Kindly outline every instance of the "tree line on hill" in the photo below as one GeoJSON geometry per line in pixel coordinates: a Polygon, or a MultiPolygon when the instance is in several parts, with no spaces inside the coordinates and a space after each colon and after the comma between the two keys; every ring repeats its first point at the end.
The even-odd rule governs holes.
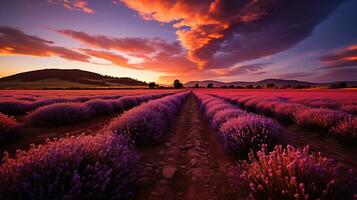
{"type": "MultiPolygon", "coordinates": [[[[293,85],[277,86],[277,85],[273,83],[269,83],[265,85],[248,85],[244,87],[242,86],[238,86],[232,85],[226,86],[214,87],[213,83],[208,83],[206,87],[202,86],[200,86],[197,82],[193,88],[215,88],[234,89],[260,89],[264,88],[277,89],[306,89],[313,88],[316,86],[306,85],[293,85]]],[[[347,86],[346,82],[338,82],[332,84],[327,88],[330,89],[334,89],[347,88],[347,86]]],[[[182,83],[179,80],[175,80],[173,83],[171,88],[179,89],[184,87],[182,83]]],[[[165,88],[169,88],[167,87],[161,86],[155,83],[155,82],[151,82],[147,85],[152,89],[157,88],[161,89],[165,88]]]]}

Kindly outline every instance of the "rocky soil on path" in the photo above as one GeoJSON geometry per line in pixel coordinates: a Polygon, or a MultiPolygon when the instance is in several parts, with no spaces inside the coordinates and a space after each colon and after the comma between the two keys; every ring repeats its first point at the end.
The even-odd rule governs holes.
{"type": "Polygon", "coordinates": [[[232,183],[235,169],[235,163],[230,157],[223,152],[217,139],[199,110],[197,102],[193,95],[190,95],[169,132],[165,142],[162,144],[153,148],[140,149],[144,166],[142,177],[139,180],[140,187],[138,193],[133,199],[148,199],[152,200],[161,199],[182,199],[197,200],[205,199],[209,200],[220,199],[236,199],[236,192],[232,183]]]}

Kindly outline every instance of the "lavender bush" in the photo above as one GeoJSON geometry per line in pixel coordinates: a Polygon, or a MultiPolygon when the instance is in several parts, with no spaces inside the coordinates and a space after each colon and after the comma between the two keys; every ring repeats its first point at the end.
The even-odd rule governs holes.
{"type": "Polygon", "coordinates": [[[341,141],[348,143],[355,144],[357,143],[357,118],[355,117],[351,117],[338,123],[333,127],[330,129],[329,133],[333,135],[338,139],[341,141]]]}
{"type": "Polygon", "coordinates": [[[157,95],[147,95],[147,97],[144,95],[129,96],[128,98],[124,97],[117,99],[106,99],[108,100],[100,99],[94,99],[81,103],[68,102],[62,103],[56,103],[45,106],[40,107],[32,112],[27,116],[30,123],[40,126],[51,125],[65,125],[79,123],[94,117],[97,116],[109,115],[115,112],[121,112],[147,100],[159,97],[163,94],[157,95]]]}
{"type": "Polygon", "coordinates": [[[16,120],[12,117],[7,116],[1,113],[0,114],[0,141],[8,138],[10,135],[15,133],[16,120]]]}
{"type": "Polygon", "coordinates": [[[36,101],[31,103],[30,106],[32,110],[40,107],[52,104],[57,103],[69,102],[70,100],[71,99],[61,98],[48,98],[50,99],[45,99],[36,101]]]}
{"type": "Polygon", "coordinates": [[[229,120],[222,125],[219,130],[219,135],[225,147],[232,156],[239,159],[245,159],[250,151],[254,152],[260,149],[262,144],[267,144],[268,149],[272,149],[276,144],[284,143],[284,134],[282,133],[282,129],[278,123],[272,120],[265,117],[252,114],[248,114],[235,118],[229,120]]]}
{"type": "Polygon", "coordinates": [[[107,102],[111,104],[112,110],[115,113],[120,113],[126,110],[124,109],[128,106],[123,104],[125,103],[121,102],[123,101],[117,100],[108,100],[107,102]]]}
{"type": "Polygon", "coordinates": [[[303,149],[299,149],[288,145],[286,149],[281,146],[276,146],[274,150],[269,153],[265,147],[255,155],[250,155],[249,162],[245,161],[240,164],[242,171],[237,179],[238,186],[247,199],[289,199],[293,200],[297,199],[301,200],[310,199],[352,199],[354,194],[357,194],[356,178],[351,171],[344,170],[335,162],[319,154],[311,153],[308,146],[303,149]]]}
{"type": "Polygon", "coordinates": [[[327,131],[338,123],[352,116],[344,112],[334,110],[326,109],[304,109],[306,110],[299,111],[296,116],[296,120],[297,124],[298,125],[305,128],[322,131],[327,131]]]}
{"type": "Polygon", "coordinates": [[[32,146],[27,152],[22,151],[18,151],[15,158],[11,158],[7,155],[3,158],[3,162],[0,167],[0,193],[2,199],[38,199],[42,200],[53,199],[126,199],[132,195],[138,172],[138,157],[136,153],[127,146],[127,142],[124,138],[107,134],[103,135],[99,134],[95,136],[83,136],[63,138],[59,140],[49,141],[45,144],[37,147],[32,146]]]}
{"type": "Polygon", "coordinates": [[[234,118],[247,114],[246,112],[240,109],[236,108],[229,108],[231,109],[227,109],[216,112],[212,118],[212,121],[213,127],[219,130],[220,126],[230,119],[234,118]]]}
{"type": "Polygon", "coordinates": [[[178,110],[175,104],[180,107],[182,104],[181,98],[187,98],[188,93],[181,93],[165,97],[142,104],[141,105],[123,113],[122,115],[112,121],[108,128],[115,133],[119,135],[124,135],[128,137],[134,144],[139,146],[151,144],[159,142],[163,137],[165,133],[168,128],[169,122],[173,121],[176,116],[178,110]],[[163,102],[172,102],[171,106],[163,102]]]}
{"type": "Polygon", "coordinates": [[[347,105],[345,105],[340,107],[339,110],[349,113],[353,115],[357,115],[357,105],[351,104],[347,105]]]}
{"type": "Polygon", "coordinates": [[[125,104],[125,110],[135,106],[139,104],[138,99],[134,96],[125,96],[120,98],[119,97],[119,101],[121,101],[124,106],[125,104]]]}
{"type": "Polygon", "coordinates": [[[223,101],[218,104],[213,104],[213,105],[211,104],[213,103],[207,104],[205,111],[205,115],[207,118],[207,119],[211,120],[214,115],[219,111],[227,109],[231,109],[233,108],[234,110],[234,106],[227,103],[223,101]]]}
{"type": "Polygon", "coordinates": [[[30,123],[37,125],[66,125],[81,122],[89,118],[91,114],[90,113],[86,106],[80,103],[56,103],[58,104],[53,104],[46,106],[41,107],[32,112],[28,115],[28,119],[30,123]]]}
{"type": "Polygon", "coordinates": [[[30,109],[31,108],[29,102],[27,101],[13,100],[11,101],[1,101],[0,104],[0,112],[7,115],[22,115],[27,113],[30,109]]]}
{"type": "Polygon", "coordinates": [[[137,145],[144,145],[156,143],[160,141],[164,134],[168,126],[167,120],[166,120],[164,115],[156,111],[150,109],[146,109],[144,106],[140,108],[135,108],[129,111],[123,113],[119,118],[115,120],[109,125],[109,129],[119,135],[124,135],[128,137],[137,145]]]}
{"type": "Polygon", "coordinates": [[[86,106],[89,112],[92,116],[97,116],[108,115],[113,113],[113,105],[112,105],[110,100],[96,99],[92,99],[94,100],[86,101],[88,102],[84,103],[84,106],[86,106]]]}
{"type": "Polygon", "coordinates": [[[275,116],[280,120],[286,122],[294,122],[296,116],[298,111],[300,112],[304,110],[309,109],[305,106],[300,104],[294,103],[281,103],[275,105],[275,116]]]}

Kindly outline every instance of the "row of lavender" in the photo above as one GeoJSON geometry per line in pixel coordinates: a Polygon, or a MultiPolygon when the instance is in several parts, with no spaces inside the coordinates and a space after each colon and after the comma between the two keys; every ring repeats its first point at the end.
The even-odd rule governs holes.
{"type": "Polygon", "coordinates": [[[176,117],[177,114],[182,105],[185,101],[190,93],[188,92],[185,92],[174,95],[167,96],[153,101],[150,101],[134,108],[124,113],[120,116],[112,121],[108,128],[111,131],[120,135],[125,135],[129,137],[136,145],[147,145],[154,144],[161,141],[169,126],[176,117]]]}
{"type": "Polygon", "coordinates": [[[248,154],[251,150],[256,151],[262,148],[261,144],[266,144],[269,150],[271,150],[278,144],[284,144],[285,140],[283,130],[278,123],[266,117],[244,111],[238,107],[227,102],[224,99],[201,93],[195,93],[199,103],[201,110],[203,110],[205,116],[216,131],[218,136],[225,148],[231,155],[238,159],[247,158],[248,154]]]}
{"type": "Polygon", "coordinates": [[[324,108],[312,108],[303,104],[288,102],[290,101],[283,101],[275,99],[268,100],[264,98],[253,97],[249,96],[241,96],[220,94],[218,95],[248,110],[254,111],[277,119],[280,121],[294,123],[299,127],[333,135],[335,137],[339,140],[344,142],[353,143],[357,142],[357,117],[342,111],[324,108]]]}
{"type": "Polygon", "coordinates": [[[319,154],[311,153],[307,147],[300,149],[287,145],[285,148],[279,144],[285,144],[285,136],[283,130],[278,123],[266,117],[246,112],[220,98],[196,92],[196,96],[205,115],[212,125],[223,145],[235,158],[240,160],[248,158],[248,160],[244,160],[239,162],[240,171],[236,174],[238,187],[244,196],[249,199],[350,199],[357,194],[356,187],[356,177],[353,172],[342,168],[332,160],[319,154]]]}
{"type": "Polygon", "coordinates": [[[87,101],[83,103],[75,103],[69,102],[61,103],[57,103],[41,107],[31,112],[27,116],[28,122],[38,126],[59,125],[63,125],[72,124],[85,121],[94,117],[100,116],[104,116],[109,115],[115,113],[120,113],[128,109],[138,105],[149,100],[163,97],[171,93],[160,93],[162,94],[144,95],[136,95],[121,97],[117,99],[94,99],[87,101]]]}
{"type": "Polygon", "coordinates": [[[122,112],[149,100],[156,99],[168,95],[168,93],[160,93],[162,94],[144,95],[136,95],[121,97],[117,99],[93,99],[83,103],[66,102],[62,103],[55,103],[43,106],[29,113],[28,114],[24,123],[17,123],[13,117],[7,116],[0,113],[0,141],[18,134],[23,127],[30,124],[38,126],[42,126],[46,127],[51,126],[68,125],[82,122],[98,116],[103,116],[122,112]]]}
{"type": "Polygon", "coordinates": [[[302,105],[313,108],[322,108],[342,111],[353,115],[357,115],[357,104],[356,100],[357,96],[357,92],[353,90],[268,90],[238,91],[240,92],[231,91],[230,94],[217,90],[216,90],[211,94],[222,94],[226,96],[232,96],[238,98],[242,98],[242,100],[247,101],[252,100],[254,104],[255,99],[260,99],[260,101],[271,102],[280,102],[301,104],[302,105]]]}
{"type": "MultiPolygon", "coordinates": [[[[295,93],[291,93],[287,96],[282,97],[287,101],[287,102],[301,104],[309,107],[316,108],[322,108],[342,111],[353,115],[357,115],[357,103],[355,99],[356,98],[356,94],[351,95],[348,93],[333,93],[329,95],[314,96],[313,98],[307,94],[303,95],[295,93]]],[[[282,98],[278,96],[275,96],[275,99],[279,99],[282,100],[282,98]]],[[[270,98],[274,99],[273,96],[271,97],[264,97],[266,98],[270,98]]]]}
{"type": "Polygon", "coordinates": [[[179,93],[144,103],[124,113],[112,121],[105,133],[92,136],[74,136],[51,141],[37,147],[33,146],[28,152],[18,151],[13,159],[8,154],[3,158],[3,162],[0,167],[0,193],[3,199],[126,199],[134,193],[138,178],[140,161],[133,145],[149,144],[160,141],[169,125],[173,120],[189,93],[179,93]]]}
{"type": "Polygon", "coordinates": [[[85,96],[79,97],[65,98],[63,97],[59,98],[55,98],[37,99],[30,97],[26,97],[18,98],[17,100],[11,99],[4,99],[0,100],[0,113],[13,116],[23,115],[36,109],[40,107],[49,105],[57,103],[72,102],[77,102],[77,103],[89,101],[93,99],[117,99],[121,97],[121,95],[98,95],[96,96],[87,97],[85,96]]]}

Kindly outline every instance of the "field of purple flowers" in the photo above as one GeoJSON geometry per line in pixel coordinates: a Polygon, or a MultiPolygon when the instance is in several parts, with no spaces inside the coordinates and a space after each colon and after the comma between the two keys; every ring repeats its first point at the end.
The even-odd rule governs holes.
{"type": "MultiPolygon", "coordinates": [[[[293,91],[280,92],[227,90],[207,90],[199,89],[194,91],[186,90],[150,90],[112,91],[100,94],[90,93],[71,94],[64,92],[33,93],[14,91],[8,91],[0,95],[0,144],[4,150],[0,166],[0,199],[138,199],[140,192],[150,190],[143,182],[148,182],[146,171],[155,171],[153,181],[160,184],[159,188],[172,194],[174,199],[198,199],[207,197],[199,192],[195,196],[190,189],[192,184],[208,182],[194,187],[210,189],[209,177],[217,177],[221,187],[233,188],[228,199],[357,199],[357,182],[356,169],[340,161],[338,157],[328,156],[328,145],[325,152],[317,152],[307,143],[302,146],[296,146],[292,141],[291,129],[316,134],[322,139],[326,137],[345,151],[356,152],[357,136],[357,95],[355,91],[345,91],[334,98],[335,93],[317,92],[312,95],[304,96],[293,91]],[[41,134],[54,130],[64,133],[44,140],[38,140],[35,145],[25,135],[41,134]],[[221,165],[211,165],[199,155],[218,161],[220,149],[227,156],[226,161],[231,164],[223,170],[221,165]],[[7,153],[7,145],[15,145],[20,142],[30,147],[7,153]],[[89,132],[90,123],[96,123],[105,118],[104,126],[89,132]],[[189,143],[177,136],[176,131],[194,140],[189,143]],[[144,156],[148,156],[161,166],[155,169],[144,156]],[[207,128],[211,130],[201,135],[194,135],[207,128]],[[207,172],[201,171],[203,166],[210,166],[207,172]],[[217,146],[208,142],[217,139],[217,146]],[[165,162],[177,163],[166,167],[165,162]],[[180,161],[174,162],[174,154],[180,161]],[[186,134],[185,129],[193,131],[186,134]],[[150,151],[158,154],[150,155],[150,151]]],[[[226,191],[216,195],[220,197],[228,195],[226,191]]],[[[349,157],[356,161],[357,157],[349,157]]],[[[151,196],[155,197],[154,191],[151,196]]]]}

